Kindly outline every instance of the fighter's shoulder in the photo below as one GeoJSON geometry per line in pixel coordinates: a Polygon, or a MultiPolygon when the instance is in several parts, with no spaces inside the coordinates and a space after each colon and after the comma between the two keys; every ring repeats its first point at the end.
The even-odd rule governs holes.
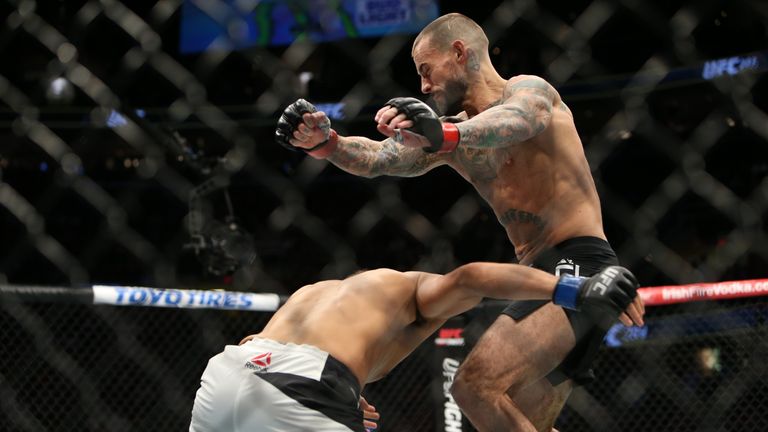
{"type": "Polygon", "coordinates": [[[503,97],[508,98],[518,91],[529,89],[544,91],[548,93],[556,94],[554,87],[543,78],[535,75],[518,75],[508,79],[504,89],[503,97]]]}
{"type": "Polygon", "coordinates": [[[417,272],[403,272],[387,268],[372,270],[357,276],[358,280],[354,282],[355,286],[361,287],[364,292],[380,301],[391,302],[397,304],[410,300],[417,289],[419,283],[418,279],[417,272]]]}
{"type": "Polygon", "coordinates": [[[399,286],[403,284],[408,284],[413,281],[412,272],[403,272],[388,268],[380,268],[376,269],[370,270],[358,274],[354,276],[359,282],[367,283],[384,284],[399,286]]]}
{"type": "Polygon", "coordinates": [[[326,295],[328,287],[337,286],[342,282],[339,280],[325,280],[314,283],[305,285],[299,288],[292,293],[287,302],[292,304],[294,303],[307,301],[317,297],[319,295],[326,295]]]}
{"type": "Polygon", "coordinates": [[[375,268],[377,269],[372,269],[364,271],[357,273],[352,276],[361,277],[402,277],[403,274],[404,273],[390,268],[375,268]]]}
{"type": "Polygon", "coordinates": [[[513,86],[516,87],[523,87],[527,86],[538,87],[545,87],[543,86],[552,87],[544,78],[536,75],[517,75],[512,77],[507,80],[507,87],[513,86]]]}

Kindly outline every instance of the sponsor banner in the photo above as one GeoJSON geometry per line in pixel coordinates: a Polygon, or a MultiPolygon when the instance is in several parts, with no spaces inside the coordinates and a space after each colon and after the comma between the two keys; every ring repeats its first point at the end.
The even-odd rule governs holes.
{"type": "Polygon", "coordinates": [[[442,359],[442,378],[441,383],[442,395],[441,400],[442,406],[438,408],[438,431],[457,432],[466,430],[464,427],[465,420],[461,411],[450,392],[451,386],[459,366],[462,359],[455,358],[447,356],[442,359]]]}
{"type": "Polygon", "coordinates": [[[435,333],[429,345],[432,351],[429,369],[432,380],[430,387],[430,393],[433,401],[435,425],[432,430],[436,431],[457,432],[472,432],[477,431],[460,410],[451,393],[451,388],[460,365],[488,327],[493,323],[508,302],[484,301],[482,307],[478,307],[450,319],[435,333]]]}
{"type": "Polygon", "coordinates": [[[739,307],[732,309],[718,309],[692,314],[677,314],[662,316],[653,316],[648,318],[643,327],[627,327],[622,324],[615,324],[610,328],[605,337],[606,346],[615,347],[632,346],[647,341],[674,343],[682,343],[687,339],[694,339],[701,340],[701,337],[714,337],[730,332],[747,332],[752,331],[768,322],[768,311],[760,301],[753,306],[739,307]]]}
{"type": "Polygon", "coordinates": [[[276,311],[280,303],[280,295],[242,292],[234,292],[210,290],[191,290],[122,286],[114,286],[96,285],[92,287],[94,295],[94,304],[106,304],[124,306],[147,306],[177,308],[200,308],[263,311],[276,311]]]}
{"type": "Polygon", "coordinates": [[[345,0],[329,1],[307,0],[218,0],[214,2],[197,1],[182,1],[180,19],[180,51],[185,54],[210,50],[223,50],[242,49],[255,46],[281,46],[310,41],[316,43],[347,39],[384,36],[399,33],[405,34],[417,33],[440,14],[437,0],[345,0]]]}
{"type": "Polygon", "coordinates": [[[665,286],[641,288],[638,291],[646,305],[662,305],[702,300],[710,300],[727,299],[768,295],[768,279],[732,281],[713,283],[706,283],[676,286],[665,286]]]}
{"type": "Polygon", "coordinates": [[[438,336],[434,340],[435,346],[465,346],[465,340],[463,336],[464,328],[448,328],[444,327],[438,330],[438,336]]]}
{"type": "Polygon", "coordinates": [[[746,56],[736,56],[708,61],[704,64],[702,71],[702,78],[709,80],[722,76],[728,75],[732,76],[737,75],[743,71],[748,70],[757,70],[761,69],[761,58],[757,55],[748,55],[746,56]]]}
{"type": "Polygon", "coordinates": [[[462,315],[451,319],[443,325],[433,336],[432,352],[430,364],[430,373],[432,377],[431,390],[435,416],[435,426],[433,430],[453,432],[474,431],[469,422],[463,415],[451,394],[451,388],[456,373],[460,365],[470,350],[469,341],[465,341],[465,328],[468,321],[466,316],[462,315]]]}

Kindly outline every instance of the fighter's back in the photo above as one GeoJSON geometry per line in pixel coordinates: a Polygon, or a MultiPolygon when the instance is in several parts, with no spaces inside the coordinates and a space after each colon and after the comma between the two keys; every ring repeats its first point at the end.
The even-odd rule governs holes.
{"type": "Polygon", "coordinates": [[[276,313],[264,329],[258,336],[285,343],[309,344],[327,352],[349,367],[363,384],[379,378],[385,374],[410,352],[439,325],[419,322],[415,297],[418,281],[418,273],[404,273],[388,269],[378,269],[360,273],[343,280],[329,280],[306,286],[297,291],[276,313]]]}

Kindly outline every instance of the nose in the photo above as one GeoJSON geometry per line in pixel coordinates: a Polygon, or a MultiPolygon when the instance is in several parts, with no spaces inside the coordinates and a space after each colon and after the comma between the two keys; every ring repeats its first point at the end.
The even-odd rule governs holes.
{"type": "Polygon", "coordinates": [[[432,85],[430,81],[427,79],[422,77],[421,80],[421,89],[422,93],[427,94],[431,92],[432,85]]]}

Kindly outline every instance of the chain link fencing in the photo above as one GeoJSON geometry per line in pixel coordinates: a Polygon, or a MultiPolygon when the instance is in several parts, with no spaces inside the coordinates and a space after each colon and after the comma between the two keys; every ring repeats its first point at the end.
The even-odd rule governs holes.
{"type": "MultiPolygon", "coordinates": [[[[340,134],[376,136],[371,115],[392,96],[418,95],[418,81],[409,55],[413,34],[314,42],[305,36],[285,45],[238,46],[243,25],[238,9],[257,9],[276,2],[79,0],[54,2],[10,1],[0,4],[0,240],[0,283],[79,287],[99,283],[265,292],[287,295],[305,283],[344,276],[360,268],[387,267],[445,272],[466,261],[514,261],[514,252],[488,207],[460,176],[442,168],[418,178],[357,179],[324,162],[286,151],[273,143],[274,124],[281,109],[299,96],[324,105],[340,134]],[[184,18],[193,8],[226,25],[231,38],[215,39],[215,49],[182,53],[184,18]]],[[[480,22],[491,40],[491,58],[502,76],[533,72],[556,85],[573,112],[602,200],[606,233],[623,264],[632,269],[644,285],[672,285],[766,277],[768,217],[768,77],[768,6],[763,1],[546,2],[508,0],[472,5],[440,1],[440,13],[459,11],[480,22]]],[[[258,312],[127,308],[50,302],[29,303],[4,297],[0,305],[0,431],[185,430],[198,381],[208,357],[262,327],[270,314],[258,312]]],[[[557,425],[567,431],[760,431],[768,429],[766,370],[766,301],[754,299],[706,301],[650,308],[645,331],[613,333],[596,361],[597,382],[574,392],[557,425]]],[[[460,357],[497,311],[490,304],[459,319],[467,337],[464,347],[446,347],[430,339],[385,379],[366,388],[365,395],[382,412],[381,431],[456,430],[454,410],[442,392],[450,374],[445,351],[460,357]]],[[[350,7],[353,2],[289,2],[302,29],[323,25],[316,10],[350,7]]],[[[369,3],[430,8],[431,2],[398,1],[369,3]]]]}

